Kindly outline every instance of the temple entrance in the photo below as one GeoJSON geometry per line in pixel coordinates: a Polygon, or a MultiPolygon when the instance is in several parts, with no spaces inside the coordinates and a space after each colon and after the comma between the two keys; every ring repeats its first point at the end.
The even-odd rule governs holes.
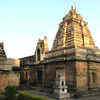
{"type": "Polygon", "coordinates": [[[38,49],[37,52],[37,58],[39,62],[40,60],[40,49],[38,49]]]}
{"type": "Polygon", "coordinates": [[[43,75],[42,71],[38,71],[37,73],[38,81],[39,84],[42,84],[42,75],[43,75]]]}
{"type": "Polygon", "coordinates": [[[89,88],[96,88],[96,70],[89,70],[89,78],[88,82],[89,84],[89,88]]]}

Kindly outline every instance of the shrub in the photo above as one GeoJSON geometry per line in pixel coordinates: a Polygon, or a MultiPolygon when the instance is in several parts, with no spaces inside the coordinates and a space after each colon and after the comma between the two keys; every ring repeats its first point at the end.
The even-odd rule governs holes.
{"type": "Polygon", "coordinates": [[[6,93],[3,91],[1,91],[0,94],[4,95],[6,93]]]}
{"type": "Polygon", "coordinates": [[[15,100],[16,98],[16,87],[14,86],[7,86],[5,89],[6,100],[15,100]]]}

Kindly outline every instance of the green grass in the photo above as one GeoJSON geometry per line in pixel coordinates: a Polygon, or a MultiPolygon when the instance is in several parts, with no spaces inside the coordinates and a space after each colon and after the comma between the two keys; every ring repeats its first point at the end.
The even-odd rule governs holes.
{"type": "Polygon", "coordinates": [[[17,92],[19,95],[18,100],[54,100],[52,99],[51,99],[41,96],[35,94],[31,94],[25,91],[17,91],[17,92]]]}
{"type": "MultiPolygon", "coordinates": [[[[20,90],[15,93],[19,94],[19,95],[16,99],[16,97],[12,100],[53,100],[55,99],[50,99],[46,97],[37,95],[32,93],[28,93],[27,91],[20,91],[20,90]]],[[[0,94],[6,95],[5,94],[5,92],[0,92],[0,94]]],[[[3,99],[6,100],[10,100],[8,99],[3,99]]],[[[0,100],[4,100],[2,99],[0,98],[0,100]]]]}

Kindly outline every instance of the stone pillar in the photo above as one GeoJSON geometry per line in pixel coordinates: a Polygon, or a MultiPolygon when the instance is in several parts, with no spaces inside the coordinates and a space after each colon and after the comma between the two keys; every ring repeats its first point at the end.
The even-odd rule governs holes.
{"type": "Polygon", "coordinates": [[[89,88],[96,88],[96,72],[94,70],[90,70],[92,71],[89,71],[89,88]]]}
{"type": "Polygon", "coordinates": [[[42,73],[42,88],[46,87],[45,86],[45,66],[44,64],[42,71],[43,75],[42,73]]]}

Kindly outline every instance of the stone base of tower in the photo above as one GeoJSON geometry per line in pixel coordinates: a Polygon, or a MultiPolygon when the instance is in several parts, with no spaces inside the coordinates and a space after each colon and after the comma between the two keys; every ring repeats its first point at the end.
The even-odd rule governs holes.
{"type": "MultiPolygon", "coordinates": [[[[43,87],[52,89],[53,83],[56,77],[56,73],[60,73],[58,72],[63,71],[64,73],[66,84],[68,87],[68,91],[87,91],[91,89],[98,88],[100,88],[100,50],[98,49],[93,49],[77,47],[77,48],[73,46],[73,47],[64,48],[59,50],[55,51],[48,52],[48,54],[46,54],[46,58],[39,64],[34,64],[33,66],[31,65],[32,70],[31,71],[30,73],[32,73],[34,72],[35,74],[31,76],[30,75],[27,77],[31,77],[28,79],[32,79],[31,81],[34,83],[36,83],[37,87],[39,84],[43,89],[43,87]]],[[[26,80],[29,82],[31,80],[26,80]]],[[[30,67],[28,66],[27,66],[28,68],[30,67]]],[[[25,72],[25,69],[24,70],[25,72]]]]}
{"type": "Polygon", "coordinates": [[[76,90],[79,91],[85,91],[89,89],[100,88],[100,66],[99,68],[100,64],[100,50],[96,49],[82,48],[76,48],[75,53],[76,51],[75,55],[76,53],[75,69],[76,67],[76,90]]]}
{"type": "MultiPolygon", "coordinates": [[[[52,72],[52,71],[49,70],[56,69],[55,70],[55,71],[53,70],[53,72],[58,72],[57,71],[59,72],[59,70],[63,70],[65,73],[66,83],[68,87],[69,90],[82,91],[87,91],[88,89],[99,88],[100,88],[100,66],[99,68],[100,64],[100,50],[98,49],[94,49],[78,47],[72,47],[68,48],[65,48],[60,50],[56,52],[55,51],[51,52],[48,54],[50,58],[46,60],[45,61],[45,67],[47,64],[48,68],[51,68],[52,63],[53,64],[53,68],[48,70],[48,71],[45,72],[52,72]],[[51,57],[54,56],[53,53],[57,56],[53,58],[51,57]],[[63,53],[62,52],[66,53],[62,56],[63,55],[59,53],[63,53]]],[[[48,81],[50,76],[50,79],[52,75],[48,76],[46,76],[46,79],[48,79],[48,81]]],[[[55,78],[53,77],[52,77],[53,79],[55,78]]]]}
{"type": "Polygon", "coordinates": [[[79,61],[75,61],[76,73],[76,90],[79,91],[87,91],[88,89],[88,69],[87,62],[79,61]]]}

